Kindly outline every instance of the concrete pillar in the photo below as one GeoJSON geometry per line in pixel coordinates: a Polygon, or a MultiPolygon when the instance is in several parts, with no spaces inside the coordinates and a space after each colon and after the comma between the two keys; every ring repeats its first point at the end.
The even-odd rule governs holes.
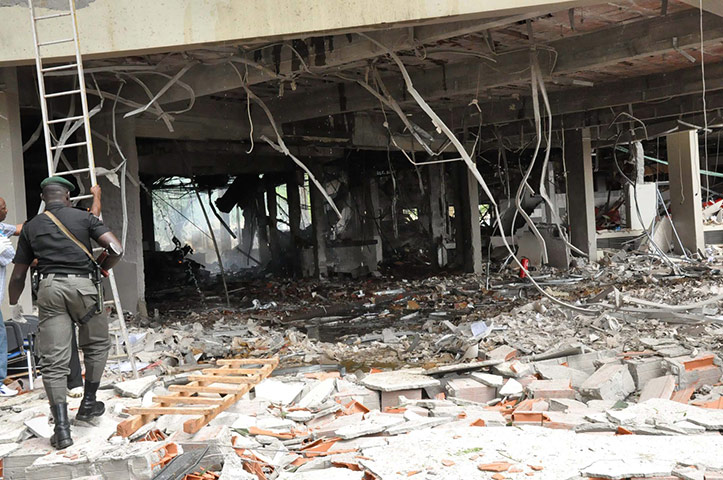
{"type": "MultiPolygon", "coordinates": [[[[326,237],[326,233],[329,229],[328,220],[325,208],[326,201],[323,195],[313,183],[310,183],[311,217],[312,215],[312,240],[314,248],[314,254],[315,276],[321,278],[326,277],[328,273],[327,264],[326,237]]],[[[318,180],[321,178],[321,169],[317,168],[312,171],[318,180]]]]}
{"type": "Polygon", "coordinates": [[[141,190],[140,197],[141,223],[142,235],[142,244],[144,250],[155,251],[155,228],[153,212],[153,201],[151,195],[141,190]]]}
{"type": "MultiPolygon", "coordinates": [[[[0,68],[0,172],[0,197],[4,198],[7,205],[8,215],[4,223],[15,224],[22,223],[27,220],[25,183],[20,114],[18,98],[18,86],[16,69],[12,67],[0,68]]],[[[32,299],[29,276],[25,288],[19,302],[27,313],[32,312],[32,299]]],[[[3,318],[9,318],[11,313],[8,307],[7,290],[7,277],[6,284],[0,286],[5,292],[4,299],[1,306],[3,318]]],[[[8,264],[7,271],[8,279],[13,267],[8,264]]],[[[17,245],[17,237],[13,237],[13,244],[17,245]]]]}
{"type": "MultiPolygon", "coordinates": [[[[694,131],[683,131],[667,135],[667,150],[669,165],[669,177],[672,220],[677,231],[684,248],[694,253],[705,250],[702,211],[702,199],[700,178],[698,134],[694,131]]],[[[680,247],[676,242],[675,248],[677,253],[681,254],[680,247]]]]}
{"type": "Polygon", "coordinates": [[[272,184],[268,184],[266,190],[268,217],[269,247],[270,246],[272,260],[272,264],[276,265],[280,265],[281,259],[281,251],[277,221],[278,215],[276,186],[272,184]]]}
{"type": "MultiPolygon", "coordinates": [[[[141,203],[139,177],[139,165],[136,145],[135,122],[133,118],[123,120],[120,114],[116,120],[116,136],[119,147],[127,160],[127,165],[125,203],[127,219],[127,232],[125,238],[125,252],[122,260],[114,269],[123,309],[135,313],[145,311],[145,283],[142,238],[141,203]]],[[[123,202],[120,189],[114,185],[105,177],[99,177],[99,184],[102,189],[102,213],[104,222],[122,242],[123,240],[123,202]]],[[[113,135],[111,121],[108,117],[91,119],[91,129],[111,141],[111,146],[99,138],[93,138],[94,157],[97,166],[113,169],[122,163],[122,158],[112,142],[113,135]]],[[[119,181],[123,181],[119,174],[119,181]]]]}
{"type": "Polygon", "coordinates": [[[445,240],[446,226],[448,215],[448,208],[446,200],[446,187],[444,179],[444,164],[434,164],[427,167],[428,181],[428,196],[430,211],[430,219],[431,247],[434,254],[435,263],[438,268],[446,266],[448,259],[447,251],[445,247],[445,240]]]}
{"type": "Polygon", "coordinates": [[[479,185],[475,178],[464,163],[460,162],[457,164],[458,174],[458,193],[459,205],[455,206],[455,216],[459,215],[459,227],[456,244],[457,251],[461,252],[461,256],[464,270],[471,273],[482,273],[483,269],[479,204],[479,185]]]}
{"type": "Polygon", "coordinates": [[[269,244],[269,233],[268,229],[269,223],[266,210],[265,193],[265,189],[261,189],[257,192],[256,199],[256,209],[258,233],[258,259],[260,260],[262,267],[268,265],[271,260],[271,250],[269,244]]]}
{"type": "Polygon", "coordinates": [[[365,195],[365,217],[364,222],[365,238],[375,239],[376,243],[375,247],[376,253],[376,258],[379,263],[383,260],[383,249],[382,238],[378,228],[381,221],[381,216],[379,194],[379,185],[376,176],[370,172],[366,180],[365,185],[366,190],[365,195]]]}
{"type": "Polygon", "coordinates": [[[289,175],[287,182],[287,200],[290,226],[291,244],[292,251],[290,253],[292,266],[292,270],[295,276],[302,277],[301,258],[300,254],[301,250],[301,230],[300,226],[301,218],[301,201],[299,189],[300,182],[298,173],[296,171],[289,175]]]}
{"type": "Polygon", "coordinates": [[[587,253],[592,261],[597,261],[597,252],[595,218],[592,151],[589,127],[576,130],[567,130],[564,135],[567,176],[568,215],[570,227],[570,235],[571,243],[582,251],[587,253]]]}

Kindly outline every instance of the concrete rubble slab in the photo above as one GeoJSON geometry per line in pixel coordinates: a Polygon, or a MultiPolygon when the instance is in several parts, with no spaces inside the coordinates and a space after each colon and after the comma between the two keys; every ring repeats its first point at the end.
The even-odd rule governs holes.
{"type": "Polygon", "coordinates": [[[473,372],[472,372],[469,377],[485,385],[492,387],[499,388],[503,386],[504,382],[504,377],[497,375],[481,372],[473,372]]]}
{"type": "Polygon", "coordinates": [[[667,375],[665,376],[659,377],[649,380],[645,385],[640,393],[639,402],[644,402],[652,398],[657,398],[670,399],[676,387],[676,378],[672,375],[667,375]]]}
{"type": "Polygon", "coordinates": [[[422,388],[439,385],[439,381],[428,376],[414,373],[409,373],[401,371],[393,371],[391,372],[384,372],[368,375],[362,380],[362,384],[370,389],[385,392],[392,392],[404,390],[420,389],[422,388]]]}
{"type": "Polygon", "coordinates": [[[295,402],[302,393],[305,387],[304,382],[285,382],[272,378],[267,378],[254,387],[255,395],[255,400],[266,400],[272,403],[286,406],[295,402]]]}
{"type": "Polygon", "coordinates": [[[38,437],[48,439],[53,435],[54,431],[53,427],[50,425],[48,416],[38,416],[31,419],[25,420],[24,424],[32,434],[38,437]]]}
{"type": "Polygon", "coordinates": [[[455,397],[476,402],[484,403],[492,400],[496,398],[497,390],[496,388],[485,385],[471,378],[460,378],[456,379],[453,379],[447,382],[446,388],[449,395],[455,397]]]}
{"type": "Polygon", "coordinates": [[[701,470],[694,467],[686,467],[682,468],[678,467],[672,471],[672,475],[677,478],[684,480],[706,480],[705,470],[701,470]]]}
{"type": "Polygon", "coordinates": [[[328,480],[332,479],[337,480],[361,480],[364,476],[364,472],[351,470],[346,468],[329,468],[327,469],[313,470],[301,473],[293,473],[283,472],[278,478],[278,480],[328,480]]]}
{"type": "Polygon", "coordinates": [[[388,428],[405,422],[404,417],[400,415],[378,414],[367,418],[357,424],[343,427],[335,431],[334,434],[344,440],[347,440],[359,437],[383,432],[388,428]]]}
{"type": "Polygon", "coordinates": [[[533,398],[544,398],[548,399],[555,398],[561,398],[574,399],[577,393],[570,387],[570,380],[566,379],[560,379],[556,380],[535,380],[525,388],[532,394],[533,398]]]}
{"type": "Polygon", "coordinates": [[[297,404],[298,408],[318,409],[331,395],[336,389],[336,381],[333,377],[322,381],[313,386],[311,390],[300,399],[297,404]]]}
{"type": "Polygon", "coordinates": [[[498,394],[501,396],[517,396],[523,394],[523,387],[521,383],[511,377],[499,390],[498,394]]]}
{"type": "Polygon", "coordinates": [[[549,380],[568,380],[573,388],[579,388],[589,376],[586,372],[561,365],[535,364],[535,369],[542,379],[549,380]]]}
{"type": "Polygon", "coordinates": [[[154,374],[136,379],[128,380],[114,384],[114,388],[117,393],[124,397],[139,398],[143,397],[143,395],[151,389],[158,379],[154,374]]]}
{"type": "Polygon", "coordinates": [[[607,400],[623,400],[635,390],[634,382],[627,366],[615,363],[611,363],[604,365],[588,378],[579,389],[581,393],[589,398],[607,400]]]}
{"type": "Polygon", "coordinates": [[[669,476],[675,466],[675,462],[664,462],[660,461],[652,462],[639,459],[620,459],[616,460],[600,460],[595,462],[581,471],[582,476],[594,477],[613,480],[618,480],[627,479],[631,477],[641,477],[645,478],[665,476],[669,476]]]}

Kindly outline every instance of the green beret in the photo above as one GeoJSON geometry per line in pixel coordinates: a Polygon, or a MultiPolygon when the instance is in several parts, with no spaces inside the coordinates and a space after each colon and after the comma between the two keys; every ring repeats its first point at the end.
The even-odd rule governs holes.
{"type": "Polygon", "coordinates": [[[71,182],[64,178],[59,176],[54,176],[46,178],[42,181],[40,185],[41,189],[49,185],[53,184],[57,184],[66,188],[71,192],[75,192],[75,186],[71,182]]]}

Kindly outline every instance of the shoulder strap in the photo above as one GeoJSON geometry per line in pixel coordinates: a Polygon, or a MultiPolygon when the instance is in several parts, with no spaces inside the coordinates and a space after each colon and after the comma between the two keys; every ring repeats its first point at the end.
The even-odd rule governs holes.
{"type": "Polygon", "coordinates": [[[75,237],[55,215],[47,210],[43,212],[61,231],[65,235],[79,247],[89,258],[95,264],[95,259],[90,251],[75,237]]]}

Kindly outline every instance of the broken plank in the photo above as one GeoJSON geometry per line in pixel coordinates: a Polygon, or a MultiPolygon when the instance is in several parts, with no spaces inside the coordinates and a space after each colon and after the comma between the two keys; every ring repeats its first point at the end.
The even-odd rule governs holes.
{"type": "Polygon", "coordinates": [[[244,387],[245,391],[229,396],[224,399],[224,403],[215,409],[210,413],[198,418],[187,420],[184,424],[184,432],[191,434],[198,432],[202,427],[212,420],[226,409],[241,399],[241,397],[253,388],[252,384],[244,387]]]}
{"type": "Polygon", "coordinates": [[[131,415],[162,415],[166,414],[187,415],[205,415],[213,412],[214,407],[168,407],[153,406],[149,407],[131,407],[124,410],[127,413],[131,415]]]}
{"type": "Polygon", "coordinates": [[[243,387],[230,386],[212,386],[190,385],[172,385],[167,388],[172,392],[187,393],[205,393],[228,394],[234,394],[241,391],[243,387]]]}
{"type": "Polygon", "coordinates": [[[225,374],[240,375],[253,375],[259,373],[259,369],[239,368],[240,369],[230,368],[208,368],[202,370],[202,374],[221,375],[225,374]]]}
{"type": "Polygon", "coordinates": [[[257,374],[252,377],[222,376],[224,375],[204,376],[200,375],[198,376],[189,376],[189,380],[194,381],[201,383],[218,383],[241,384],[249,384],[258,382],[260,378],[257,374]]]}
{"type": "Polygon", "coordinates": [[[153,402],[157,403],[172,404],[186,404],[209,405],[219,405],[224,402],[224,398],[218,398],[198,397],[175,395],[170,395],[166,396],[159,396],[153,397],[153,402]]]}
{"type": "Polygon", "coordinates": [[[274,358],[260,359],[220,359],[216,361],[217,365],[264,365],[273,364],[274,366],[278,365],[278,359],[274,358]]]}

